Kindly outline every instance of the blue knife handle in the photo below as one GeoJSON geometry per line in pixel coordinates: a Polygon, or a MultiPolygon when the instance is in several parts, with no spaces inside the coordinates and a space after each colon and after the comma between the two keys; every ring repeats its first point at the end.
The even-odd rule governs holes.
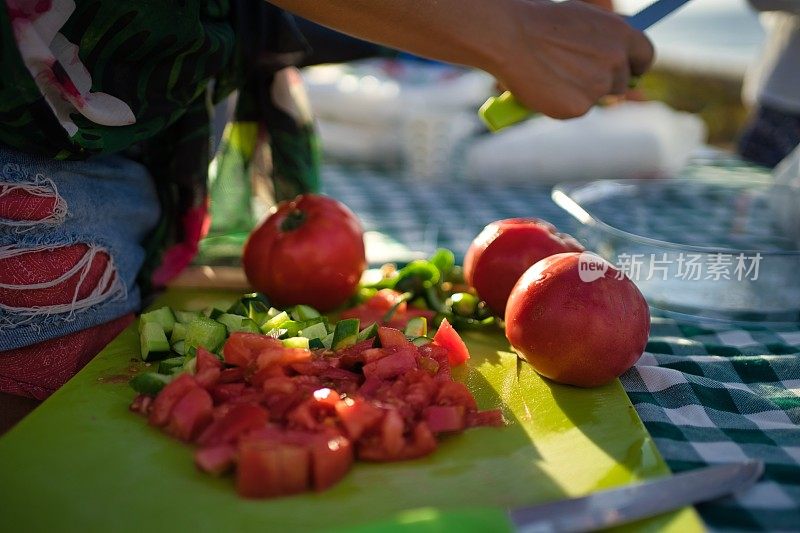
{"type": "Polygon", "coordinates": [[[679,8],[690,0],[657,0],[651,4],[632,16],[627,17],[627,22],[636,29],[643,31],[659,21],[663,18],[679,8]]]}

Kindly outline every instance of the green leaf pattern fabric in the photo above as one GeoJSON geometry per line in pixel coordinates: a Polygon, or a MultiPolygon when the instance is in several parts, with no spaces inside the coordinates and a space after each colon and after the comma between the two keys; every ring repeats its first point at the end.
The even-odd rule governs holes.
{"type": "Polygon", "coordinates": [[[274,188],[277,200],[319,188],[319,156],[311,117],[294,113],[299,104],[273,101],[273,93],[291,97],[293,93],[275,85],[288,79],[275,73],[302,59],[308,48],[289,16],[262,0],[162,0],[155,2],[125,2],[114,0],[5,0],[5,9],[0,8],[0,59],[5,69],[0,81],[0,144],[49,158],[84,159],[96,154],[123,153],[147,166],[157,184],[164,215],[147,245],[149,260],[141,278],[143,286],[163,285],[190,261],[197,249],[197,242],[207,229],[210,109],[232,91],[238,90],[242,109],[236,115],[258,124],[256,131],[268,138],[272,154],[274,188]]]}

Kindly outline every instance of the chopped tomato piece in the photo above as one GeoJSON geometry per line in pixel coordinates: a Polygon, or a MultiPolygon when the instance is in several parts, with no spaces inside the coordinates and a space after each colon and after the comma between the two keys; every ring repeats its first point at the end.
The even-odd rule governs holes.
{"type": "Polygon", "coordinates": [[[153,399],[151,396],[143,394],[139,394],[133,401],[129,407],[131,411],[139,413],[146,416],[149,414],[153,399]]]}
{"type": "Polygon", "coordinates": [[[405,429],[404,423],[402,418],[396,409],[389,409],[385,413],[381,428],[381,434],[382,444],[389,456],[396,456],[400,453],[405,443],[403,437],[405,429]]]}
{"type": "Polygon", "coordinates": [[[417,362],[413,349],[403,349],[364,366],[363,371],[364,375],[368,378],[375,376],[380,379],[390,379],[417,368],[417,362]]]}
{"type": "Polygon", "coordinates": [[[209,351],[202,347],[198,347],[196,355],[196,371],[199,373],[209,368],[214,368],[221,371],[223,367],[222,361],[209,351]]]}
{"type": "Polygon", "coordinates": [[[271,348],[261,351],[257,356],[255,365],[258,370],[264,369],[272,365],[286,366],[295,363],[308,362],[311,358],[311,351],[301,348],[286,348],[281,345],[279,348],[271,348]]]}
{"type": "Polygon", "coordinates": [[[465,411],[464,407],[460,405],[450,406],[438,406],[434,405],[426,408],[424,411],[425,420],[429,428],[433,433],[452,432],[462,431],[465,427],[466,423],[465,418],[465,411]]]}
{"type": "Polygon", "coordinates": [[[297,391],[298,387],[295,381],[291,378],[287,376],[276,376],[278,377],[273,377],[264,381],[262,385],[262,389],[267,396],[280,395],[286,395],[291,394],[297,391]]]}
{"type": "Polygon", "coordinates": [[[251,404],[239,404],[233,406],[224,416],[211,423],[203,432],[197,440],[198,444],[202,446],[214,446],[224,444],[233,443],[245,432],[265,426],[268,419],[268,414],[266,410],[259,406],[251,404]]]}
{"type": "Polygon", "coordinates": [[[490,410],[480,411],[468,414],[466,422],[468,427],[486,426],[495,427],[501,427],[505,425],[505,421],[501,409],[492,409],[490,410]]]}
{"type": "Polygon", "coordinates": [[[244,379],[245,372],[243,368],[236,367],[234,368],[227,368],[222,370],[219,381],[221,383],[235,383],[243,381],[244,379]]]}
{"type": "Polygon", "coordinates": [[[426,358],[430,358],[438,364],[438,367],[434,376],[437,381],[451,381],[451,376],[450,365],[448,355],[448,351],[444,348],[433,343],[429,343],[420,347],[419,350],[421,360],[420,364],[423,365],[422,359],[426,358]]]}
{"type": "Polygon", "coordinates": [[[422,370],[415,370],[404,375],[402,380],[406,386],[403,396],[404,402],[419,412],[431,404],[438,391],[437,383],[426,373],[422,370]]]}
{"type": "Polygon", "coordinates": [[[254,386],[259,387],[263,385],[265,381],[275,378],[289,377],[286,375],[286,371],[281,365],[269,365],[257,370],[254,368],[248,368],[249,375],[246,379],[254,386]]]}
{"type": "Polygon", "coordinates": [[[387,348],[371,348],[361,353],[362,361],[365,365],[371,363],[389,355],[395,351],[387,348]]]}
{"type": "Polygon", "coordinates": [[[213,403],[211,396],[204,388],[196,387],[185,394],[175,405],[170,414],[169,422],[165,429],[167,433],[181,440],[190,441],[211,422],[213,403]]]}
{"type": "Polygon", "coordinates": [[[149,423],[156,426],[163,426],[168,422],[172,410],[179,400],[189,391],[199,387],[192,376],[185,374],[181,374],[163,388],[156,397],[153,403],[149,418],[149,423]]]}
{"type": "Polygon", "coordinates": [[[237,491],[242,497],[257,498],[280,496],[298,493],[308,490],[310,475],[310,454],[307,448],[289,444],[269,443],[258,440],[246,440],[239,445],[236,485],[237,491]]]}
{"type": "Polygon", "coordinates": [[[439,390],[436,397],[436,405],[458,405],[462,406],[468,411],[477,411],[477,406],[476,401],[467,387],[459,382],[450,381],[439,383],[439,390]]]}
{"type": "Polygon", "coordinates": [[[389,289],[381,289],[369,299],[365,302],[365,306],[370,309],[386,312],[396,305],[398,306],[396,311],[405,312],[406,306],[406,302],[401,302],[402,298],[402,293],[389,289]]]}
{"type": "Polygon", "coordinates": [[[237,383],[220,383],[213,387],[210,392],[215,403],[224,403],[240,395],[244,391],[246,384],[242,382],[237,383]]]}
{"type": "Polygon", "coordinates": [[[236,454],[236,448],[232,445],[226,445],[228,444],[198,449],[195,453],[194,460],[197,467],[203,471],[215,475],[220,475],[230,469],[233,465],[236,454]]]}
{"type": "Polygon", "coordinates": [[[370,428],[382,418],[383,414],[382,410],[366,400],[347,398],[336,403],[335,409],[338,417],[345,429],[348,437],[354,441],[358,440],[364,432],[370,428]]]}
{"type": "Polygon", "coordinates": [[[318,491],[328,488],[336,483],[348,473],[354,460],[351,442],[346,438],[340,435],[328,435],[324,433],[317,438],[311,449],[313,481],[313,487],[318,491]]]}
{"type": "Polygon", "coordinates": [[[279,348],[283,346],[280,340],[264,335],[252,333],[240,332],[233,332],[223,346],[223,355],[226,362],[232,365],[243,367],[247,367],[258,355],[263,350],[274,348],[279,348]]]}
{"type": "Polygon", "coordinates": [[[220,368],[214,367],[207,367],[196,372],[195,377],[196,382],[202,387],[209,390],[217,384],[221,375],[221,371],[220,368]]]}
{"type": "Polygon", "coordinates": [[[338,360],[341,367],[348,368],[352,368],[358,363],[364,363],[363,356],[364,352],[373,348],[375,341],[374,337],[357,343],[338,352],[338,360]]]}
{"type": "Polygon", "coordinates": [[[469,351],[462,339],[456,331],[445,318],[440,325],[433,339],[433,343],[446,349],[447,350],[449,365],[456,366],[465,363],[469,358],[469,351]]]}
{"type": "Polygon", "coordinates": [[[378,337],[383,348],[413,346],[413,344],[408,340],[403,332],[398,329],[387,327],[380,327],[378,330],[378,337]]]}

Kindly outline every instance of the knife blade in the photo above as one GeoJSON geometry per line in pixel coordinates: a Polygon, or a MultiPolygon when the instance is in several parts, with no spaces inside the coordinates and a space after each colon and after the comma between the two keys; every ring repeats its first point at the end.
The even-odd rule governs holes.
{"type": "Polygon", "coordinates": [[[762,461],[749,461],[703,468],[622,487],[593,493],[588,496],[545,503],[533,506],[511,509],[481,506],[445,509],[427,507],[407,510],[379,522],[372,522],[359,526],[332,530],[336,533],[430,533],[448,531],[491,531],[495,533],[544,533],[581,532],[625,524],[738,492],[752,485],[763,473],[764,466],[762,461]]]}
{"type": "MultiPolygon", "coordinates": [[[[495,132],[529,118],[534,113],[518,102],[511,92],[507,91],[500,95],[487,99],[479,111],[479,115],[490,131],[495,132]]],[[[635,14],[625,18],[627,22],[636,29],[643,31],[647,29],[688,2],[690,0],[657,0],[635,14]]]]}
{"type": "Polygon", "coordinates": [[[712,466],[637,484],[595,493],[579,498],[558,501],[508,511],[509,517],[519,533],[562,532],[580,532],[615,526],[650,517],[689,505],[711,500],[742,490],[752,485],[763,474],[764,464],[760,460],[747,462],[712,466]]]}

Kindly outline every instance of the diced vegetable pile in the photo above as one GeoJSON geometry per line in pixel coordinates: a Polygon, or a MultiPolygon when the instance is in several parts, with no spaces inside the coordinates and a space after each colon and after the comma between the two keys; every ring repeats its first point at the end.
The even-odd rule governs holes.
{"type": "Polygon", "coordinates": [[[248,295],[226,310],[208,309],[204,312],[175,311],[166,307],[141,315],[140,327],[143,360],[158,363],[158,371],[134,376],[130,385],[139,393],[130,407],[171,436],[196,445],[195,462],[200,469],[216,476],[234,470],[238,494],[253,498],[272,497],[331,487],[348,472],[354,460],[393,461],[422,457],[437,449],[437,436],[476,426],[496,426],[504,424],[500,410],[479,411],[470,390],[451,378],[450,366],[465,363],[470,353],[445,316],[433,338],[427,337],[427,322],[435,313],[414,311],[405,305],[409,297],[385,287],[373,290],[362,306],[376,311],[382,319],[364,324],[357,316],[332,323],[310,307],[300,305],[284,310],[273,309],[260,294],[248,295]],[[400,329],[378,325],[393,320],[400,329]]]}

